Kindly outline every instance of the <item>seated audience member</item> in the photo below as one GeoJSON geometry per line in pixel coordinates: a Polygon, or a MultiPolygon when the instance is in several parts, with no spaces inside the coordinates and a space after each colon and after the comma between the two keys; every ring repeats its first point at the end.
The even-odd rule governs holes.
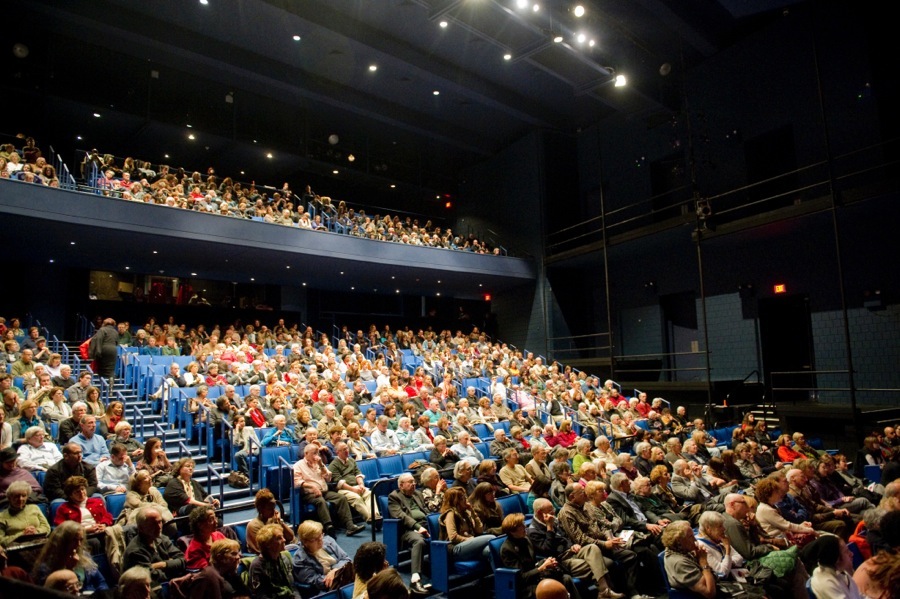
{"type": "Polygon", "coordinates": [[[161,583],[185,574],[185,559],[183,553],[177,549],[169,538],[162,534],[163,526],[163,519],[159,510],[152,506],[142,506],[137,511],[135,519],[138,534],[129,542],[123,554],[122,561],[122,569],[127,570],[135,566],[140,566],[150,569],[154,587],[158,588],[161,583]]]}
{"type": "MultiPolygon", "coordinates": [[[[814,530],[827,532],[841,536],[848,536],[855,526],[850,517],[850,513],[846,509],[832,508],[823,502],[816,491],[811,487],[807,474],[799,468],[792,468],[786,475],[790,493],[795,500],[806,509],[814,530]]],[[[803,460],[797,460],[796,464],[803,460]]]]}
{"type": "Polygon", "coordinates": [[[45,502],[46,500],[43,495],[43,491],[40,485],[31,473],[17,465],[18,454],[11,446],[0,451],[0,508],[7,507],[7,499],[6,494],[9,487],[15,482],[20,481],[28,484],[32,491],[29,497],[32,501],[45,502]]]}
{"type": "Polygon", "coordinates": [[[96,471],[95,467],[82,461],[82,447],[75,442],[66,444],[62,448],[62,460],[48,468],[44,482],[44,491],[49,501],[56,499],[64,499],[63,485],[70,476],[81,476],[87,481],[88,485],[87,491],[89,496],[99,493],[96,471]]]}
{"type": "Polygon", "coordinates": [[[844,494],[839,486],[833,482],[831,477],[835,472],[835,463],[832,457],[826,454],[819,459],[809,482],[818,493],[822,500],[831,507],[846,509],[852,514],[860,514],[864,511],[875,507],[868,499],[844,494]]]}
{"type": "Polygon", "coordinates": [[[426,513],[434,513],[440,511],[440,508],[443,503],[443,496],[447,489],[447,482],[438,472],[434,467],[427,467],[421,472],[420,479],[422,487],[421,491],[422,497],[425,503],[426,513]]]}
{"type": "Polygon", "coordinates": [[[286,543],[292,543],[295,538],[290,526],[283,521],[281,513],[277,508],[277,501],[269,489],[263,488],[255,495],[254,504],[258,515],[248,523],[246,530],[246,537],[247,547],[250,552],[260,554],[259,546],[256,541],[256,536],[259,530],[265,525],[272,524],[281,526],[286,543]]]}
{"type": "Polygon", "coordinates": [[[338,442],[335,448],[336,456],[327,467],[331,473],[331,482],[335,487],[338,493],[345,497],[353,510],[362,517],[364,521],[370,522],[373,516],[377,519],[381,517],[376,504],[373,515],[371,507],[372,503],[371,491],[364,486],[365,477],[361,472],[355,461],[350,456],[349,446],[344,442],[338,442]]]}
{"type": "MultiPolygon", "coordinates": [[[[767,535],[776,536],[788,533],[815,534],[812,522],[794,523],[789,521],[783,517],[777,505],[783,500],[789,489],[786,479],[775,477],[768,477],[758,482],[755,488],[755,496],[759,504],[756,510],[756,520],[767,535]]],[[[729,494],[726,498],[726,511],[728,506],[729,494]]]]}
{"type": "Polygon", "coordinates": [[[195,466],[194,460],[190,458],[182,458],[175,465],[173,469],[173,476],[167,484],[163,496],[171,512],[180,516],[188,515],[196,507],[218,507],[219,501],[215,497],[207,496],[199,483],[192,478],[195,466]]]}
{"type": "Polygon", "coordinates": [[[213,543],[225,539],[224,534],[218,531],[218,520],[214,509],[210,507],[198,507],[190,513],[189,522],[192,536],[184,555],[186,568],[193,570],[202,570],[210,564],[210,552],[213,543]]]}
{"type": "Polygon", "coordinates": [[[273,419],[274,429],[264,436],[261,442],[262,446],[266,447],[273,446],[290,446],[293,442],[293,434],[290,430],[286,429],[286,425],[287,421],[285,415],[276,415],[273,419]]]}
{"type": "Polygon", "coordinates": [[[59,423],[72,417],[72,410],[65,397],[63,387],[53,387],[48,394],[48,400],[42,404],[42,412],[41,417],[45,422],[50,423],[54,422],[59,423]]]}
{"type": "Polygon", "coordinates": [[[433,439],[433,446],[428,461],[436,466],[439,470],[444,471],[453,468],[456,463],[460,460],[459,456],[448,447],[448,439],[442,435],[436,435],[433,439]]]}
{"type": "Polygon", "coordinates": [[[259,454],[261,445],[254,428],[246,425],[246,420],[245,416],[239,414],[233,417],[232,423],[233,427],[232,440],[232,447],[235,452],[233,457],[238,465],[238,470],[250,478],[249,459],[251,455],[255,456],[259,454]]]}
{"type": "Polygon", "coordinates": [[[793,463],[794,460],[802,458],[804,456],[791,447],[791,437],[787,434],[781,434],[775,442],[777,457],[783,463],[793,463]]]}
{"type": "MultiPolygon", "coordinates": [[[[54,519],[54,524],[57,526],[66,521],[72,521],[80,524],[88,534],[102,533],[106,527],[113,525],[113,516],[107,511],[104,500],[96,497],[87,497],[87,481],[82,477],[75,476],[67,479],[64,485],[64,491],[66,502],[58,507],[54,519]]],[[[100,549],[101,545],[98,539],[92,537],[89,542],[93,549],[100,549]]]]}
{"type": "Polygon", "coordinates": [[[862,597],[882,599],[890,598],[900,583],[900,552],[885,552],[880,553],[865,561],[853,574],[853,579],[857,586],[862,597]]]}
{"type": "Polygon", "coordinates": [[[10,421],[14,440],[23,439],[26,431],[32,427],[38,427],[43,429],[44,426],[37,414],[38,403],[30,399],[21,404],[18,418],[14,419],[10,421]]]}
{"type": "Polygon", "coordinates": [[[474,471],[469,462],[463,461],[458,461],[453,468],[453,483],[452,488],[461,488],[467,496],[472,493],[477,485],[477,481],[474,475],[474,471]]]}
{"type": "Polygon", "coordinates": [[[441,540],[450,541],[450,550],[455,560],[466,561],[489,559],[488,543],[495,535],[484,534],[482,523],[469,504],[466,493],[461,487],[453,487],[445,493],[444,499],[439,520],[440,524],[441,540]]]}
{"type": "Polygon", "coordinates": [[[32,573],[33,580],[38,584],[43,584],[52,573],[61,570],[70,570],[75,572],[81,596],[93,594],[108,590],[108,585],[91,556],[86,539],[85,531],[79,524],[69,521],[61,524],[53,530],[36,560],[32,573]]]}
{"type": "Polygon", "coordinates": [[[366,585],[366,594],[369,599],[409,599],[409,589],[406,588],[400,575],[394,568],[386,568],[371,578],[366,585]]]}
{"type": "Polygon", "coordinates": [[[689,461],[678,459],[673,464],[673,474],[671,482],[672,492],[679,501],[697,504],[702,504],[719,493],[711,488],[701,475],[695,472],[689,461]]]}
{"type": "Polygon", "coordinates": [[[815,460],[819,458],[820,453],[809,445],[804,434],[800,432],[794,432],[792,436],[793,445],[793,449],[804,457],[815,460]]]}
{"type": "Polygon", "coordinates": [[[72,416],[60,422],[58,440],[59,444],[63,445],[70,442],[71,439],[80,433],[80,423],[82,419],[87,413],[87,405],[83,402],[79,401],[72,404],[72,416]]]}
{"type": "Polygon", "coordinates": [[[665,571],[672,588],[692,592],[706,599],[713,599],[717,592],[716,577],[708,562],[707,552],[697,547],[693,532],[689,522],[680,521],[673,523],[667,527],[662,536],[662,541],[665,547],[665,571]]]}
{"type": "Polygon", "coordinates": [[[332,502],[335,506],[340,523],[349,537],[364,529],[365,525],[357,525],[353,523],[349,504],[346,497],[330,489],[332,474],[324,464],[319,453],[319,446],[315,443],[309,443],[303,450],[303,457],[293,467],[294,488],[298,489],[302,494],[305,501],[315,506],[318,518],[331,537],[335,537],[335,532],[327,502],[332,502]]]}
{"type": "MultiPolygon", "coordinates": [[[[415,480],[412,474],[405,472],[398,477],[398,488],[389,495],[388,503],[390,518],[399,520],[399,525],[402,545],[411,549],[411,589],[418,594],[426,594],[427,590],[421,581],[421,576],[425,547],[425,542],[424,538],[429,536],[426,524],[429,511],[422,493],[416,490],[415,480]]],[[[422,473],[422,479],[428,470],[432,470],[436,476],[438,471],[431,468],[422,473]]]]}
{"type": "Polygon", "coordinates": [[[724,517],[721,513],[713,511],[707,511],[702,513],[699,519],[699,532],[697,539],[699,546],[706,552],[709,565],[717,577],[721,579],[730,579],[732,568],[741,568],[745,561],[743,557],[733,549],[728,537],[725,532],[725,522],[724,517]]]}
{"type": "Polygon", "coordinates": [[[122,573],[119,578],[118,587],[118,592],[121,599],[151,599],[151,589],[152,581],[150,569],[139,566],[135,566],[122,573]]]}
{"type": "Polygon", "coordinates": [[[457,443],[450,448],[460,459],[469,461],[475,468],[485,458],[474,444],[468,431],[462,431],[458,434],[457,443]]]}
{"type": "Polygon", "coordinates": [[[89,414],[84,416],[79,423],[81,432],[73,437],[70,442],[79,445],[82,449],[82,461],[95,467],[102,461],[109,459],[109,451],[105,440],[102,435],[96,433],[97,424],[97,420],[95,416],[89,414]]]}
{"type": "Polygon", "coordinates": [[[197,576],[193,578],[188,589],[188,599],[229,599],[249,596],[250,592],[237,572],[241,560],[240,543],[234,540],[223,538],[212,543],[210,547],[210,563],[197,576]]]}
{"type": "MultiPolygon", "coordinates": [[[[519,569],[519,576],[525,588],[519,588],[519,595],[528,599],[533,598],[538,584],[542,579],[549,578],[558,580],[564,584],[571,597],[580,599],[580,595],[574,584],[572,577],[562,569],[555,556],[548,557],[542,560],[537,560],[535,548],[526,533],[523,513],[508,515],[502,522],[502,531],[507,537],[500,549],[500,560],[504,568],[519,569]]],[[[609,594],[608,586],[605,595],[602,591],[598,597],[613,597],[620,598],[624,596],[620,594],[609,594]]]]}
{"type": "Polygon", "coordinates": [[[99,464],[96,470],[99,490],[104,493],[125,493],[130,479],[135,472],[135,468],[124,445],[114,444],[110,451],[110,459],[99,464]]]}
{"type": "Polygon", "coordinates": [[[12,429],[9,423],[5,422],[6,418],[6,414],[4,410],[0,408],[0,450],[11,447],[14,440],[12,433],[12,429]]]}
{"type": "Polygon", "coordinates": [[[623,527],[645,533],[649,533],[656,536],[661,534],[663,526],[654,514],[645,514],[630,494],[631,490],[631,482],[623,473],[614,473],[610,479],[610,490],[607,503],[623,521],[623,527]]]}
{"type": "Polygon", "coordinates": [[[116,444],[120,444],[124,446],[127,453],[133,462],[141,459],[143,455],[144,447],[142,443],[132,436],[132,427],[129,422],[122,420],[116,424],[113,433],[113,437],[106,442],[109,448],[116,444]]]}
{"type": "Polygon", "coordinates": [[[45,471],[62,459],[62,454],[54,443],[45,440],[47,435],[42,427],[30,427],[25,434],[25,441],[18,449],[18,462],[19,466],[32,472],[45,471]]]}
{"type": "Polygon", "coordinates": [[[260,549],[260,554],[254,559],[249,568],[248,583],[252,597],[258,597],[270,599],[302,599],[299,591],[294,585],[294,580],[291,555],[285,549],[285,542],[282,527],[277,525],[270,524],[262,527],[257,534],[257,543],[260,549]]]}
{"type": "Polygon", "coordinates": [[[567,461],[555,461],[550,464],[550,468],[552,475],[552,480],[549,494],[553,503],[557,508],[561,508],[567,501],[565,489],[570,482],[571,474],[571,470],[567,461]]]}
{"type": "Polygon", "coordinates": [[[666,503],[665,500],[652,493],[652,484],[650,479],[645,477],[639,477],[630,484],[632,494],[630,497],[640,508],[643,513],[648,517],[648,520],[665,525],[672,521],[686,519],[686,518],[677,512],[677,505],[673,511],[671,504],[666,503]]]}
{"type": "MultiPolygon", "coordinates": [[[[151,506],[158,510],[163,519],[165,533],[172,538],[178,533],[173,521],[173,517],[159,489],[153,485],[150,473],[145,470],[137,470],[130,479],[123,509],[126,524],[135,524],[135,518],[140,507],[151,506]]],[[[119,520],[121,524],[122,517],[120,514],[119,520]]]]}
{"type": "Polygon", "coordinates": [[[173,475],[173,466],[167,456],[163,447],[161,439],[157,437],[151,437],[145,440],[142,456],[136,467],[139,470],[145,470],[150,474],[153,481],[153,485],[159,487],[165,487],[173,475]]]}
{"type": "Polygon", "coordinates": [[[353,567],[355,575],[354,582],[354,586],[351,595],[354,599],[367,599],[366,588],[366,583],[376,574],[389,567],[386,558],[386,545],[378,542],[365,542],[357,550],[353,558],[353,567]]]}
{"type": "Polygon", "coordinates": [[[852,555],[844,540],[832,535],[825,535],[817,541],[817,559],[818,565],[813,571],[810,583],[810,587],[817,597],[832,599],[857,599],[863,597],[853,577],[852,555]]]}
{"type": "Polygon", "coordinates": [[[50,532],[50,526],[40,508],[36,505],[26,503],[33,489],[25,481],[18,481],[11,484],[7,490],[6,495],[9,505],[8,509],[0,513],[0,547],[7,547],[17,542],[18,537],[40,535],[47,536],[50,532]]]}
{"type": "Polygon", "coordinates": [[[497,535],[501,535],[501,527],[504,515],[502,507],[496,502],[494,487],[489,483],[483,482],[478,484],[469,499],[472,509],[481,521],[486,534],[497,535]]]}
{"type": "Polygon", "coordinates": [[[512,492],[519,493],[523,492],[527,493],[530,489],[533,479],[523,466],[519,462],[519,455],[516,448],[505,449],[503,456],[505,463],[504,467],[500,470],[499,475],[503,485],[512,492]]]}
{"type": "Polygon", "coordinates": [[[321,523],[311,520],[306,520],[298,526],[297,535],[301,546],[293,557],[293,572],[296,583],[311,586],[316,592],[323,592],[340,588],[348,583],[353,570],[350,558],[332,537],[325,535],[321,523]]]}
{"type": "Polygon", "coordinates": [[[78,578],[74,571],[67,569],[61,569],[53,572],[48,575],[43,585],[44,588],[60,593],[78,597],[80,593],[80,587],[78,578]]]}

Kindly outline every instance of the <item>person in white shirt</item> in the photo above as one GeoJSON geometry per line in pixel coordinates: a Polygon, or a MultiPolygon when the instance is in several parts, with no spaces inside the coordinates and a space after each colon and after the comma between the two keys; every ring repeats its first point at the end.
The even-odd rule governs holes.
{"type": "Polygon", "coordinates": [[[46,434],[43,428],[36,426],[27,428],[24,438],[25,442],[18,449],[18,463],[21,468],[31,471],[45,471],[51,466],[62,459],[62,455],[55,443],[45,441],[46,434]]]}
{"type": "Polygon", "coordinates": [[[844,540],[839,537],[831,535],[823,535],[817,540],[818,566],[814,569],[810,582],[810,587],[817,597],[832,599],[862,599],[862,595],[851,574],[853,571],[852,556],[844,540]]]}
{"type": "Polygon", "coordinates": [[[706,552],[708,563],[718,578],[730,578],[732,568],[742,568],[745,559],[734,550],[725,531],[725,520],[721,513],[714,511],[704,511],[699,518],[699,533],[696,537],[698,546],[706,552]]]}
{"type": "Polygon", "coordinates": [[[458,442],[451,447],[451,450],[459,456],[460,460],[464,460],[472,464],[473,468],[478,466],[484,458],[482,454],[474,445],[468,432],[463,431],[458,434],[458,442]]]}
{"type": "Polygon", "coordinates": [[[135,473],[135,468],[128,454],[125,446],[121,444],[114,444],[110,451],[110,459],[102,462],[96,468],[98,487],[102,493],[125,493],[128,489],[129,478],[135,473]]]}
{"type": "Polygon", "coordinates": [[[378,456],[389,455],[393,455],[399,453],[402,448],[396,433],[388,427],[389,423],[389,417],[382,415],[376,419],[376,430],[372,433],[370,438],[373,448],[378,456]]]}

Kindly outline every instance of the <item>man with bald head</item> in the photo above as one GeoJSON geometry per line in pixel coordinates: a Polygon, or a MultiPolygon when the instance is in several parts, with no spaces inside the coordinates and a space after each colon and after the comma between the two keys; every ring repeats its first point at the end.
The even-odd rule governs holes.
{"type": "Polygon", "coordinates": [[[541,581],[537,586],[535,593],[535,599],[569,599],[569,593],[561,582],[551,578],[548,578],[541,581]]]}

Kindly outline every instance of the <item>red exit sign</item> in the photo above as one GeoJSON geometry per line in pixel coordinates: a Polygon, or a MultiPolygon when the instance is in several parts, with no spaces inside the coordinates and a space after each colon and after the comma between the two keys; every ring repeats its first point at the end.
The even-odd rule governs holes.
{"type": "Polygon", "coordinates": [[[782,294],[786,293],[787,289],[785,284],[778,284],[774,285],[774,293],[777,294],[782,294]]]}

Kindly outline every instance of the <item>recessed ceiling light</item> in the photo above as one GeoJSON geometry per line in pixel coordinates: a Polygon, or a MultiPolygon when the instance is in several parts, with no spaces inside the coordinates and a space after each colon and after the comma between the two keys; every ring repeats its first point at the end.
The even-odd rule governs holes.
{"type": "Polygon", "coordinates": [[[394,280],[395,280],[395,276],[391,276],[391,279],[394,280]]]}
{"type": "Polygon", "coordinates": [[[355,286],[351,286],[350,290],[351,288],[351,290],[355,290],[355,286]]]}
{"type": "Polygon", "coordinates": [[[303,281],[302,286],[307,286],[307,284],[308,283],[304,282],[303,281]]]}
{"type": "Polygon", "coordinates": [[[49,259],[49,263],[52,263],[50,264],[54,263],[54,259],[49,259]]]}
{"type": "Polygon", "coordinates": [[[594,47],[595,45],[595,40],[591,39],[589,42],[589,47],[594,47]]]}
{"type": "Polygon", "coordinates": [[[437,283],[440,284],[441,282],[441,280],[438,280],[437,283]]]}
{"type": "Polygon", "coordinates": [[[301,41],[301,36],[299,35],[294,35],[292,39],[297,42],[301,41]]]}
{"type": "Polygon", "coordinates": [[[355,155],[351,154],[349,154],[347,158],[348,161],[350,162],[354,162],[356,158],[355,159],[355,155]]]}
{"type": "Polygon", "coordinates": [[[126,270],[130,270],[130,266],[126,266],[125,268],[126,270]]]}
{"type": "Polygon", "coordinates": [[[374,72],[378,69],[377,65],[373,64],[369,66],[368,69],[370,72],[374,72]]]}
{"type": "Polygon", "coordinates": [[[553,40],[555,43],[559,43],[563,41],[563,36],[559,35],[558,35],[554,37],[553,40]]]}
{"type": "Polygon", "coordinates": [[[291,267],[292,266],[288,265],[287,264],[286,269],[290,269],[291,267]]]}
{"type": "Polygon", "coordinates": [[[339,174],[339,171],[336,169],[332,171],[335,175],[339,174]]]}
{"type": "Polygon", "coordinates": [[[169,154],[164,154],[164,158],[168,159],[169,158],[170,158],[169,154]]]}
{"type": "Polygon", "coordinates": [[[439,26],[442,28],[447,28],[448,26],[448,22],[445,20],[443,20],[439,22],[439,26]]]}
{"type": "Polygon", "coordinates": [[[197,273],[193,272],[192,271],[191,276],[197,276],[197,273]]]}
{"type": "Polygon", "coordinates": [[[616,76],[614,86],[617,87],[622,87],[627,85],[627,80],[625,76],[620,74],[616,76]]]}
{"type": "Polygon", "coordinates": [[[340,271],[339,273],[340,275],[344,275],[345,274],[344,271],[340,271]]]}
{"type": "Polygon", "coordinates": [[[70,244],[70,245],[74,245],[72,246],[76,245],[76,242],[75,241],[71,241],[70,244]]]}
{"type": "Polygon", "coordinates": [[[252,278],[251,276],[250,280],[251,282],[256,280],[254,279],[256,278],[252,278]]]}
{"type": "Polygon", "coordinates": [[[258,143],[258,142],[255,138],[253,141],[254,144],[258,143]]]}
{"type": "Polygon", "coordinates": [[[398,288],[396,291],[397,295],[398,293],[399,295],[400,291],[398,288]]]}
{"type": "Polygon", "coordinates": [[[82,136],[78,135],[80,136],[76,136],[77,141],[78,140],[82,140],[82,136]]]}
{"type": "Polygon", "coordinates": [[[272,159],[273,158],[273,154],[271,153],[267,153],[266,156],[268,159],[272,159]]]}
{"type": "Polygon", "coordinates": [[[584,43],[586,40],[586,35],[583,33],[581,33],[577,35],[577,38],[576,38],[579,43],[584,43]]]}
{"type": "Polygon", "coordinates": [[[510,53],[507,53],[503,55],[504,60],[508,61],[511,60],[512,56],[510,53]]]}
{"type": "Polygon", "coordinates": [[[483,284],[479,284],[479,287],[483,287],[483,284]]]}
{"type": "Polygon", "coordinates": [[[192,128],[192,125],[190,124],[186,124],[187,129],[188,128],[192,128]]]}
{"type": "Polygon", "coordinates": [[[434,90],[433,93],[433,95],[437,96],[440,95],[440,91],[438,90],[434,90]]]}
{"type": "Polygon", "coordinates": [[[194,134],[189,134],[188,139],[190,140],[194,140],[195,138],[194,134]]]}
{"type": "Polygon", "coordinates": [[[207,5],[209,4],[209,0],[199,0],[201,5],[207,5]]]}
{"type": "Polygon", "coordinates": [[[585,15],[585,10],[584,6],[580,5],[576,5],[573,10],[573,12],[574,16],[579,18],[585,15]]]}
{"type": "Polygon", "coordinates": [[[440,292],[437,292],[436,295],[437,296],[439,297],[441,295],[440,292]]]}
{"type": "Polygon", "coordinates": [[[240,171],[240,174],[243,175],[245,174],[245,171],[240,171]]]}
{"type": "Polygon", "coordinates": [[[153,250],[152,254],[153,253],[154,254],[158,254],[158,251],[157,250],[153,250]]]}
{"type": "Polygon", "coordinates": [[[93,116],[97,118],[100,118],[101,117],[100,113],[95,113],[97,112],[93,113],[93,116]]]}
{"type": "Polygon", "coordinates": [[[521,9],[524,9],[528,7],[528,0],[517,0],[517,7],[521,9]]]}
{"type": "Polygon", "coordinates": [[[395,184],[391,184],[390,187],[391,188],[393,189],[397,187],[396,186],[395,184]]]}
{"type": "Polygon", "coordinates": [[[532,8],[533,12],[539,12],[540,8],[540,5],[536,3],[535,3],[532,8]]]}

